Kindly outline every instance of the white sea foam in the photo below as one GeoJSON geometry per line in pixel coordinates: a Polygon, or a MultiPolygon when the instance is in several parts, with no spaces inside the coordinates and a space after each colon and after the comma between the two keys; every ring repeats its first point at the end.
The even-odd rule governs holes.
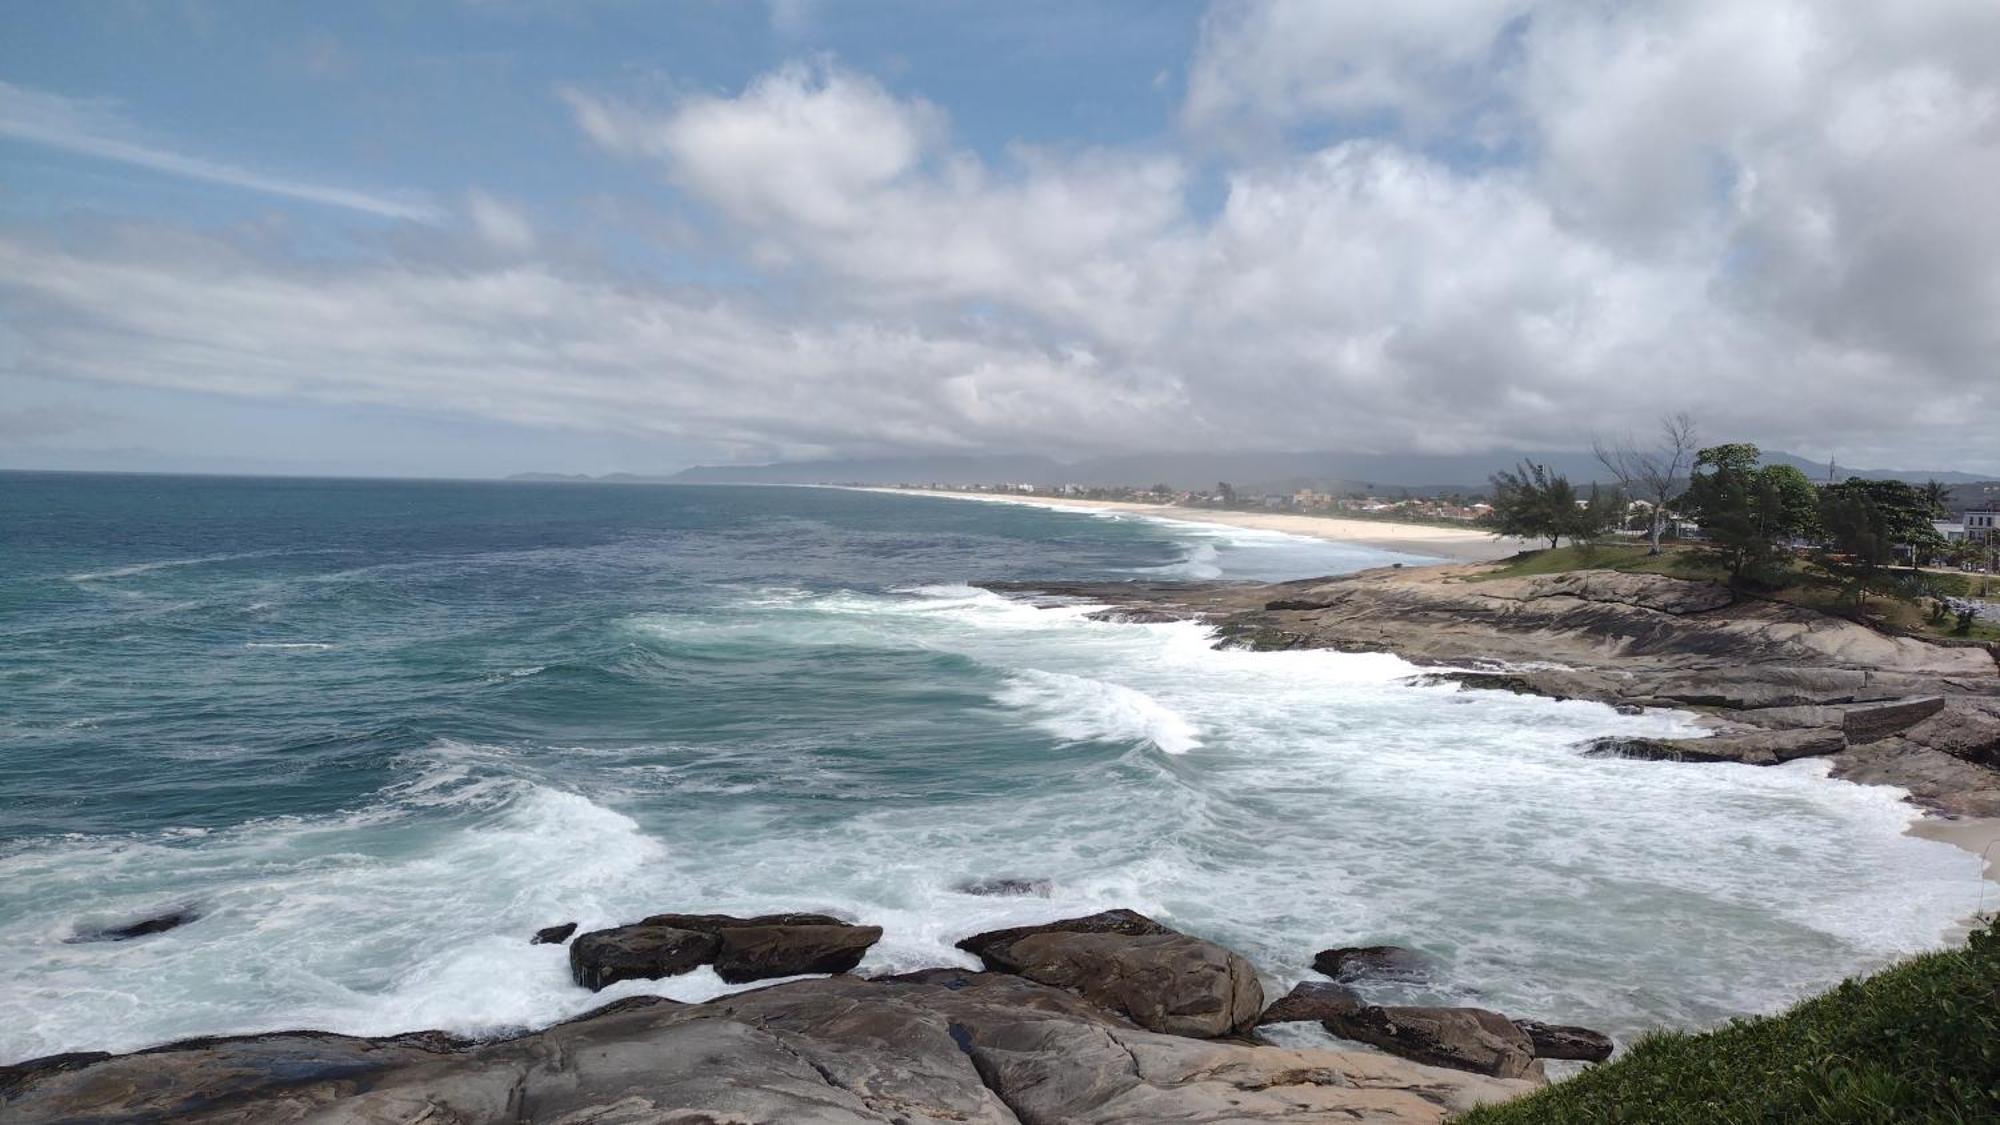
{"type": "Polygon", "coordinates": [[[322,651],[336,648],[334,644],[326,642],[246,642],[244,648],[251,649],[289,651],[322,651]]]}
{"type": "MultiPolygon", "coordinates": [[[[479,1034],[560,1019],[622,995],[655,993],[698,1001],[727,988],[708,971],[589,993],[570,984],[563,949],[526,943],[535,928],[572,919],[591,929],[665,910],[827,910],[884,926],[864,972],[970,963],[951,943],[968,933],[1124,905],[1158,915],[1248,953],[1275,990],[1305,976],[1312,951],[1334,944],[1418,944],[1446,962],[1443,984],[1407,995],[1631,1031],[1771,1009],[1852,972],[1934,943],[1978,898],[1977,858],[1900,832],[1912,813],[1893,790],[1833,782],[1816,761],[1771,768],[1585,759],[1575,747],[1596,735],[1693,735],[1691,716],[1406,683],[1416,668],[1390,655],[1220,650],[1196,623],[1120,624],[1091,620],[1088,605],[1041,609],[963,585],[880,594],[757,594],[703,617],[656,615],[626,622],[636,643],[672,648],[744,644],[745,660],[827,643],[949,661],[975,703],[944,718],[1007,736],[1006,784],[920,800],[841,777],[837,760],[717,746],[668,756],[651,746],[529,750],[445,740],[396,765],[398,781],[341,815],[276,818],[209,832],[50,840],[0,855],[0,1007],[26,1015],[0,1026],[0,1062],[61,1050],[129,1048],[181,1036],[307,1025],[369,1035],[432,1026],[479,1034]],[[136,917],[184,901],[206,912],[187,927],[128,944],[63,944],[80,918],[136,917]],[[1049,879],[1050,897],[980,897],[957,888],[996,875],[1049,879]]],[[[936,754],[921,726],[882,755],[936,754]]]]}
{"type": "Polygon", "coordinates": [[[1143,692],[1111,682],[1075,675],[1029,669],[1014,674],[995,694],[996,701],[1036,715],[1038,724],[1066,741],[1097,739],[1142,741],[1170,754],[1184,754],[1200,745],[1199,732],[1187,719],[1143,692]]]}

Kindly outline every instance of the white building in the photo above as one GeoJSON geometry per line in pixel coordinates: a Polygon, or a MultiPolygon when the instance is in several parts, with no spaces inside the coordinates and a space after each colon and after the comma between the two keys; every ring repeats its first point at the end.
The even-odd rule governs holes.
{"type": "Polygon", "coordinates": [[[2000,542],[2000,510],[1986,509],[1984,510],[1969,510],[1963,513],[1962,520],[1965,538],[1971,542],[1980,543],[2000,542]]]}
{"type": "Polygon", "coordinates": [[[1932,521],[1931,526],[1936,533],[1948,543],[1960,542],[1966,539],[1966,526],[1961,522],[1932,521]]]}

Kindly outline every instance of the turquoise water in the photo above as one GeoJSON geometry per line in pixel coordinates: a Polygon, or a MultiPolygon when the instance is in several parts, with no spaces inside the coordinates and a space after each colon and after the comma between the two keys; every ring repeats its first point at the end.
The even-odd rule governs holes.
{"type": "Polygon", "coordinates": [[[570,986],[561,949],[526,945],[526,934],[557,921],[601,926],[664,910],[828,909],[884,925],[868,971],[962,962],[950,942],[978,929],[1127,904],[1242,949],[1278,989],[1302,977],[1316,948],[1382,940],[1426,947],[1449,966],[1438,983],[1383,997],[1462,1000],[1624,1032],[1764,1010],[1882,959],[1932,944],[1978,900],[1974,857],[1900,834],[1909,814],[1893,791],[1828,781],[1818,762],[1768,769],[1584,760],[1575,744],[1611,733],[1689,733],[1689,717],[1408,685],[1411,668],[1391,656],[1216,651],[1201,626],[1095,623],[1082,607],[1037,610],[967,585],[992,578],[1289,577],[1342,572],[1403,557],[1265,533],[987,504],[816,489],[217,479],[0,473],[0,943],[1,1060],[289,1025],[376,1034],[431,1026],[480,1033],[544,1023],[631,992],[699,998],[725,989],[708,971],[589,994],[570,986]],[[127,943],[70,943],[78,932],[178,906],[202,914],[185,928],[127,943]],[[1050,897],[983,898],[956,888],[995,875],[1050,879],[1050,897]]]}

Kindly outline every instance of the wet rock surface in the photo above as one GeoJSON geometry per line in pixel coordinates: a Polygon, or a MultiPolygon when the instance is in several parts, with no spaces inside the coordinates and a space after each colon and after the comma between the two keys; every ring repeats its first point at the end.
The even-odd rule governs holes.
{"type": "Polygon", "coordinates": [[[1614,1043],[1608,1036],[1587,1028],[1563,1025],[1553,1025],[1534,1020],[1516,1019],[1513,1023],[1529,1037],[1537,1058],[1577,1061],[1598,1062],[1609,1058],[1615,1049],[1614,1043]]]}
{"type": "Polygon", "coordinates": [[[1337,947],[1319,951],[1313,959],[1313,969],[1342,983],[1370,980],[1409,982],[1419,982],[1432,978],[1437,967],[1437,961],[1427,954],[1397,946],[1337,947]]]}
{"type": "Polygon", "coordinates": [[[570,922],[539,929],[531,939],[531,944],[563,944],[578,930],[578,923],[570,922]]]}
{"type": "Polygon", "coordinates": [[[64,942],[72,944],[128,941],[174,930],[198,920],[204,913],[196,907],[177,907],[142,918],[105,925],[80,925],[64,942]]]}

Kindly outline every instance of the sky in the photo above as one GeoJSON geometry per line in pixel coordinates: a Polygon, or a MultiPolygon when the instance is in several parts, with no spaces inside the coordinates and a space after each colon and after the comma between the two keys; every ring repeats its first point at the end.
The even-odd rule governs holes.
{"type": "Polygon", "coordinates": [[[664,472],[690,464],[896,454],[1301,450],[1446,453],[1581,448],[1689,411],[1705,435],[1856,465],[2000,473],[2000,5],[1988,0],[1266,0],[976,3],[959,0],[446,0],[299,5],[213,0],[0,0],[0,467],[477,476],[527,471],[664,472]]]}

